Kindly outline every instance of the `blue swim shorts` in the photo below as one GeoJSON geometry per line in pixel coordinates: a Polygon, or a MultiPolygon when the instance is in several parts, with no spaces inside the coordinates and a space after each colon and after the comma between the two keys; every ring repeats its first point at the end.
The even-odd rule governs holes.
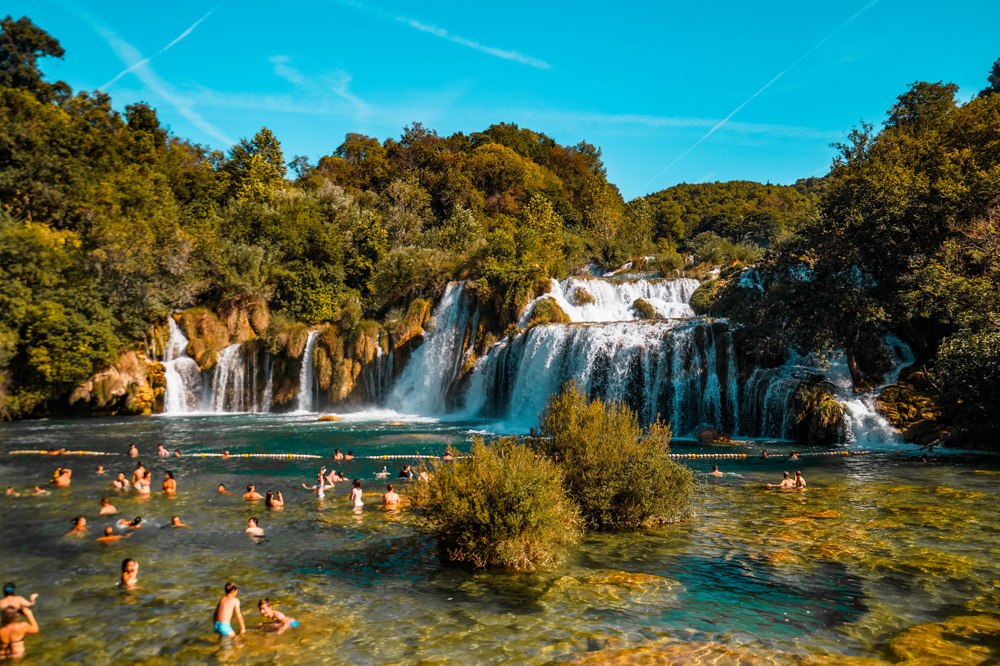
{"type": "Polygon", "coordinates": [[[214,624],[214,632],[224,636],[234,636],[235,633],[230,622],[222,622],[216,621],[214,624]]]}
{"type": "Polygon", "coordinates": [[[299,626],[299,622],[297,620],[293,620],[290,624],[289,626],[290,628],[294,628],[299,626]]]}

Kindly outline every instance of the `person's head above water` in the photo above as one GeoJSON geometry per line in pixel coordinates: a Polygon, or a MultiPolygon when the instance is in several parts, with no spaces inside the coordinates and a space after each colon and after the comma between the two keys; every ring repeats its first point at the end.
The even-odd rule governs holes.
{"type": "Polygon", "coordinates": [[[258,526],[258,521],[256,517],[250,517],[248,521],[248,526],[250,527],[254,527],[258,526]]]}
{"type": "Polygon", "coordinates": [[[137,516],[129,524],[132,527],[137,527],[141,524],[142,520],[141,516],[137,516]]]}
{"type": "Polygon", "coordinates": [[[238,590],[238,586],[233,582],[227,582],[224,587],[226,595],[234,595],[238,590]]]}
{"type": "Polygon", "coordinates": [[[14,583],[8,582],[3,588],[4,596],[13,596],[15,593],[16,587],[14,583]]]}
{"type": "Polygon", "coordinates": [[[177,525],[181,524],[181,522],[180,517],[175,515],[171,519],[172,526],[173,525],[177,525]]]}
{"type": "Polygon", "coordinates": [[[354,479],[353,482],[353,487],[357,488],[361,488],[361,480],[359,479],[354,479]]]}
{"type": "Polygon", "coordinates": [[[104,532],[105,536],[112,536],[113,534],[113,527],[109,526],[105,528],[104,532]]]}

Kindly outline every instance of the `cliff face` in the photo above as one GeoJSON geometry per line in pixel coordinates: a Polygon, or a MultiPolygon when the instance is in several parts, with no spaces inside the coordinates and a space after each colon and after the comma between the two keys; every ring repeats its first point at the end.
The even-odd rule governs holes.
{"type": "Polygon", "coordinates": [[[96,414],[149,414],[162,409],[162,397],[165,386],[163,365],[155,360],[151,361],[141,352],[128,351],[122,354],[115,365],[95,374],[74,390],[69,399],[69,406],[96,414]]]}

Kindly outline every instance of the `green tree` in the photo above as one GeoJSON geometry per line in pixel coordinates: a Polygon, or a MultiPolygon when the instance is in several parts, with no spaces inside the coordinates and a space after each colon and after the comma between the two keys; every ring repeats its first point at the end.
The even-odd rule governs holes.
{"type": "MultiPolygon", "coordinates": [[[[54,87],[44,82],[37,62],[39,58],[48,56],[62,59],[65,52],[59,41],[37,26],[27,17],[22,17],[16,21],[8,14],[0,23],[0,87],[23,88],[35,94],[47,94],[54,87]]],[[[56,85],[61,92],[69,90],[65,84],[60,83],[56,85]]]]}
{"type": "Polygon", "coordinates": [[[278,140],[268,128],[264,127],[250,140],[244,139],[230,149],[229,159],[224,168],[230,179],[228,195],[240,201],[264,202],[269,199],[274,189],[281,186],[287,170],[278,140]]]}
{"type": "Polygon", "coordinates": [[[988,85],[983,90],[979,92],[979,97],[984,97],[995,93],[1000,92],[1000,57],[993,64],[991,72],[988,77],[988,85]]]}

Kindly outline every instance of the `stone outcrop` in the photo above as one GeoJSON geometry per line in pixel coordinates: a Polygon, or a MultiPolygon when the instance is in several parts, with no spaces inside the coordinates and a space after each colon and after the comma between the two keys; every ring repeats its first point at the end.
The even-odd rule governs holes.
{"type": "Polygon", "coordinates": [[[909,374],[905,379],[885,388],[876,401],[877,409],[903,437],[905,441],[921,445],[929,445],[946,437],[949,433],[941,421],[941,414],[936,405],[930,380],[924,371],[917,371],[909,374]]]}
{"type": "Polygon", "coordinates": [[[824,381],[802,382],[796,389],[794,401],[794,436],[797,441],[820,444],[834,444],[843,440],[846,433],[843,405],[834,398],[835,386],[824,381]]]}
{"type": "Polygon", "coordinates": [[[150,414],[158,410],[157,404],[163,393],[165,385],[163,365],[155,361],[148,361],[144,355],[135,351],[124,352],[114,365],[93,375],[74,390],[69,399],[70,406],[83,407],[93,413],[107,413],[150,414]]]}

